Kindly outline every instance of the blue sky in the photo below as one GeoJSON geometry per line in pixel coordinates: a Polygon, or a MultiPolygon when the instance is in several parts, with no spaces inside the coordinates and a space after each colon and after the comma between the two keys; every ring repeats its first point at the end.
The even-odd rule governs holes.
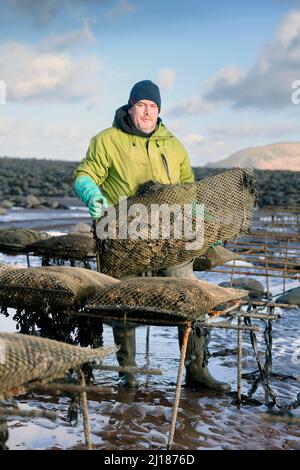
{"type": "Polygon", "coordinates": [[[162,97],[161,117],[168,128],[180,138],[188,150],[194,166],[224,158],[241,148],[283,141],[299,141],[300,106],[291,103],[292,81],[300,79],[300,0],[235,1],[169,0],[0,0],[0,79],[6,86],[6,104],[0,104],[0,155],[74,160],[79,161],[84,155],[92,136],[111,125],[116,108],[126,103],[132,84],[143,79],[151,79],[160,85],[162,97]]]}

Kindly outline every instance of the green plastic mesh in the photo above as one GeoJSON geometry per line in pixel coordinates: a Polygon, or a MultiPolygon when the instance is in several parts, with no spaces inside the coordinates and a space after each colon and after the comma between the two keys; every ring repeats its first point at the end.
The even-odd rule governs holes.
{"type": "Polygon", "coordinates": [[[150,277],[139,277],[120,281],[122,282],[106,289],[97,295],[86,304],[85,310],[91,312],[98,312],[105,316],[113,315],[128,320],[133,319],[138,320],[145,319],[150,321],[154,320],[159,323],[168,320],[175,320],[182,319],[197,320],[209,310],[224,303],[247,296],[247,292],[234,289],[220,287],[205,281],[187,280],[189,279],[150,277]]]}
{"type": "Polygon", "coordinates": [[[85,304],[86,300],[108,286],[118,283],[119,281],[111,277],[104,274],[82,268],[68,267],[36,267],[32,268],[14,267],[7,265],[0,265],[0,305],[3,307],[9,307],[17,309],[33,309],[37,311],[52,311],[74,309],[76,310],[85,304]]]}
{"type": "Polygon", "coordinates": [[[30,383],[39,382],[48,383],[63,377],[70,369],[77,368],[88,362],[100,361],[106,356],[114,351],[115,347],[103,347],[95,349],[89,349],[71,345],[53,340],[15,333],[0,333],[0,351],[1,355],[0,368],[0,399],[4,399],[22,392],[26,389],[26,385],[30,383]]]}
{"type": "Polygon", "coordinates": [[[58,259],[81,260],[92,257],[95,257],[95,242],[89,234],[68,234],[66,235],[52,237],[46,240],[39,241],[27,247],[27,251],[34,255],[53,259],[58,258],[58,259]]]}
{"type": "Polygon", "coordinates": [[[26,252],[29,245],[35,242],[47,239],[50,236],[45,232],[41,232],[33,230],[27,229],[9,228],[11,229],[0,229],[0,250],[7,253],[14,252],[12,253],[22,252],[26,252]]]}
{"type": "MultiPolygon", "coordinates": [[[[225,241],[243,233],[249,232],[252,222],[253,212],[256,200],[255,182],[252,170],[235,169],[202,180],[198,182],[175,185],[168,185],[154,184],[143,187],[138,195],[127,199],[128,209],[134,204],[142,204],[150,214],[154,204],[158,207],[162,204],[179,205],[183,212],[184,204],[204,204],[204,245],[195,250],[187,249],[186,243],[192,240],[188,238],[175,239],[171,228],[169,239],[164,239],[162,235],[163,231],[162,221],[159,228],[159,239],[151,239],[151,224],[146,225],[142,230],[147,239],[133,238],[122,239],[118,236],[120,228],[118,218],[120,210],[120,204],[115,206],[117,217],[116,231],[117,239],[109,238],[98,243],[98,249],[101,255],[101,271],[118,278],[132,274],[136,274],[150,270],[157,270],[182,263],[201,256],[206,253],[210,246],[219,240],[225,241]]],[[[171,227],[175,225],[177,214],[171,217],[171,227]]],[[[195,229],[195,214],[190,222],[195,229]]],[[[128,215],[127,226],[134,218],[128,215]]],[[[97,235],[99,238],[99,231],[97,225],[97,235]]]]}

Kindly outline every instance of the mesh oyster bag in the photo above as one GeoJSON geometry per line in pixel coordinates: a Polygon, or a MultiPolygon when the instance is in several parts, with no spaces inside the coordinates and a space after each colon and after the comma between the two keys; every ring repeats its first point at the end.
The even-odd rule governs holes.
{"type": "Polygon", "coordinates": [[[126,224],[120,222],[124,201],[119,202],[114,208],[116,224],[112,236],[108,235],[102,236],[103,231],[99,230],[105,219],[100,219],[97,226],[97,237],[102,241],[97,243],[101,259],[101,268],[102,272],[119,278],[126,275],[137,274],[150,270],[158,270],[200,257],[218,240],[225,241],[241,234],[248,233],[252,224],[253,211],[256,201],[255,178],[252,170],[234,169],[202,180],[197,182],[174,185],[163,185],[154,183],[142,186],[136,196],[127,199],[127,217],[126,224]],[[200,234],[197,230],[196,217],[198,206],[195,213],[193,209],[197,203],[204,208],[202,228],[203,240],[197,248],[191,249],[190,242],[195,241],[200,234]],[[130,228],[135,219],[136,215],[131,215],[131,208],[136,208],[141,218],[140,231],[136,237],[124,236],[124,225],[130,228]],[[176,212],[170,211],[169,223],[170,227],[169,235],[165,236],[166,222],[159,214],[162,205],[179,208],[176,212]],[[179,228],[182,220],[191,227],[190,233],[186,237],[183,229],[181,237],[175,236],[175,227],[179,228]],[[158,229],[154,238],[152,220],[158,220],[158,229]],[[183,219],[187,205],[192,208],[190,215],[183,219]]]}
{"type": "Polygon", "coordinates": [[[31,268],[15,267],[8,265],[0,265],[0,306],[5,307],[42,311],[77,309],[81,307],[85,304],[86,300],[108,286],[118,283],[119,281],[111,277],[104,274],[82,268],[70,267],[35,267],[31,268]]]}
{"type": "Polygon", "coordinates": [[[27,247],[31,244],[42,240],[46,240],[50,236],[45,232],[41,232],[29,229],[9,228],[11,229],[0,229],[0,250],[8,253],[12,252],[14,253],[27,251],[27,247]]]}
{"type": "Polygon", "coordinates": [[[212,247],[207,250],[203,257],[197,258],[194,261],[193,267],[194,271],[204,271],[209,270],[216,266],[220,266],[230,261],[240,259],[240,255],[229,250],[221,246],[215,246],[217,247],[212,247]]]}
{"type": "Polygon", "coordinates": [[[40,382],[47,383],[63,377],[70,369],[79,367],[86,363],[96,361],[100,361],[109,354],[116,350],[114,347],[102,347],[95,349],[90,349],[72,345],[49,339],[15,333],[0,333],[0,346],[1,350],[0,373],[0,399],[4,399],[24,391],[28,383],[40,382]]]}
{"type": "Polygon", "coordinates": [[[68,235],[50,237],[48,240],[42,240],[28,246],[26,250],[34,255],[53,259],[57,258],[62,259],[80,260],[95,256],[95,240],[88,234],[66,234],[68,235]]]}
{"type": "Polygon", "coordinates": [[[112,315],[125,320],[143,320],[162,322],[165,320],[169,321],[183,319],[196,320],[209,310],[224,303],[234,300],[240,299],[248,295],[246,291],[220,287],[205,281],[174,278],[146,277],[139,277],[121,281],[117,284],[104,290],[88,302],[84,310],[91,312],[99,312],[104,316],[108,316],[112,315]]]}

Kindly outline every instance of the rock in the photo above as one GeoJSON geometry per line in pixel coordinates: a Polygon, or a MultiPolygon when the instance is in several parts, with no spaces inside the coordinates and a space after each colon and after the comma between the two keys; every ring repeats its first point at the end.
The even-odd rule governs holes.
{"type": "Polygon", "coordinates": [[[7,212],[5,209],[0,207],[0,215],[5,215],[7,212]]]}
{"type": "Polygon", "coordinates": [[[27,196],[26,196],[25,200],[25,204],[27,208],[33,208],[41,205],[40,199],[35,196],[31,194],[27,196]]]}
{"type": "Polygon", "coordinates": [[[9,208],[13,207],[13,203],[10,200],[6,199],[4,200],[0,203],[0,207],[6,209],[11,209],[9,208]]]}
{"type": "Polygon", "coordinates": [[[27,192],[29,188],[29,184],[27,179],[22,179],[20,183],[20,188],[21,186],[22,191],[27,192]]]}
{"type": "MultiPolygon", "coordinates": [[[[264,293],[264,288],[262,284],[258,281],[252,278],[244,277],[240,277],[242,278],[237,278],[233,279],[232,286],[232,288],[239,289],[248,290],[249,292],[249,296],[253,299],[260,299],[263,297],[264,293]]],[[[219,285],[223,287],[230,287],[230,282],[223,282],[219,284],[219,285]]]]}
{"type": "Polygon", "coordinates": [[[278,297],[276,301],[276,303],[291,304],[300,305],[300,287],[296,287],[287,291],[283,294],[278,297]]]}
{"type": "Polygon", "coordinates": [[[54,200],[53,202],[52,200],[51,207],[53,209],[57,209],[61,208],[61,204],[56,200],[54,200]]]}
{"type": "Polygon", "coordinates": [[[70,232],[73,233],[77,233],[81,234],[90,235],[92,236],[91,230],[91,226],[85,223],[79,223],[71,227],[70,232]]]}

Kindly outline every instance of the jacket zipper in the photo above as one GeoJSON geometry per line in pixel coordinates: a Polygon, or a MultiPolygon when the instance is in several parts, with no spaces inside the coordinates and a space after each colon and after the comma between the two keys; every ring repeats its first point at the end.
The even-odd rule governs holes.
{"type": "Polygon", "coordinates": [[[151,162],[149,151],[149,143],[150,139],[148,138],[146,142],[146,150],[148,158],[151,171],[152,175],[152,179],[153,177],[153,172],[151,162]]]}
{"type": "Polygon", "coordinates": [[[171,184],[172,184],[169,171],[168,164],[166,158],[164,154],[161,154],[161,156],[163,164],[165,170],[170,183],[171,184]]]}

